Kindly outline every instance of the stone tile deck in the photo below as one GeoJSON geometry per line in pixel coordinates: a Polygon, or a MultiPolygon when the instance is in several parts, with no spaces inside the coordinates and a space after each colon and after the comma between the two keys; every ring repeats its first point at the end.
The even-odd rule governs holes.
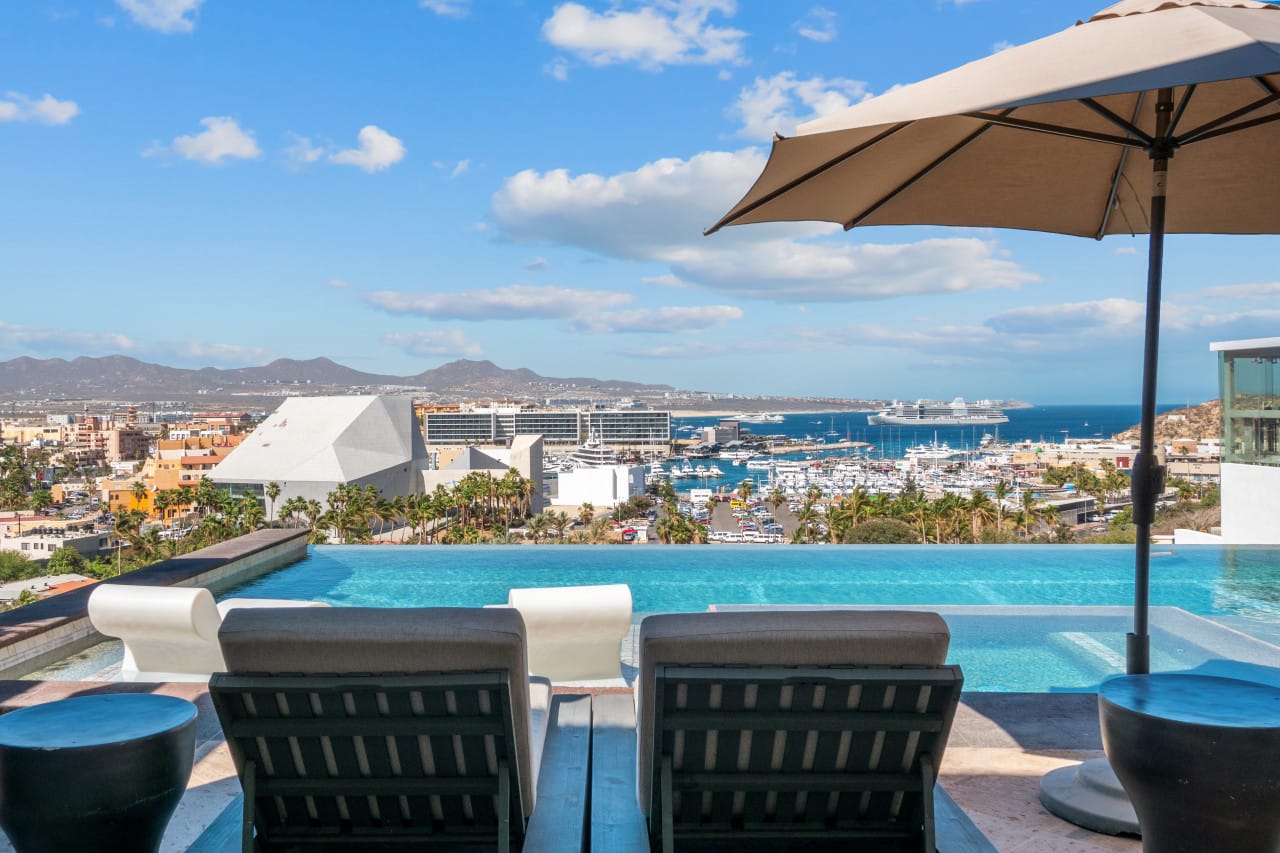
{"type": "MultiPolygon", "coordinates": [[[[1141,846],[1138,840],[1100,835],[1078,828],[1044,811],[1038,800],[1039,779],[1048,770],[1101,755],[1095,696],[1091,694],[1019,694],[965,693],[939,775],[945,789],[1001,852],[1012,853],[1085,853],[1089,851],[1139,853],[1141,846]]],[[[206,689],[202,684],[143,685],[114,682],[56,682],[0,681],[0,711],[90,692],[147,690],[194,700],[199,710],[196,763],[187,793],[171,823],[162,848],[163,853],[209,853],[219,849],[198,843],[202,833],[241,792],[206,689]]],[[[621,692],[627,688],[619,683],[588,688],[561,688],[561,692],[621,692]]],[[[0,837],[0,851],[7,853],[13,849],[0,837]]]]}

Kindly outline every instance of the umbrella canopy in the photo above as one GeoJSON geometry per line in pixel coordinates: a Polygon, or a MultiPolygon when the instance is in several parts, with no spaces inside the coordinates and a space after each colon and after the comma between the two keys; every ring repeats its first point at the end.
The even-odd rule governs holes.
{"type": "Polygon", "coordinates": [[[915,224],[1016,228],[1100,238],[1108,234],[1150,234],[1147,309],[1139,451],[1132,472],[1136,545],[1134,631],[1129,635],[1127,671],[1149,672],[1148,618],[1150,529],[1164,476],[1154,448],[1160,298],[1164,233],[1280,233],[1280,28],[1280,7],[1252,0],[1124,0],[1060,33],[1005,51],[802,125],[794,138],[777,138],[764,171],[745,197],[707,233],[727,225],[774,221],[823,220],[846,227],[915,224]]]}
{"type": "Polygon", "coordinates": [[[1174,89],[1176,154],[1169,191],[1168,233],[1280,233],[1280,173],[1274,159],[1280,142],[1280,6],[1244,0],[1128,0],[1059,33],[996,54],[802,125],[796,137],[777,140],[765,171],[744,198],[707,233],[729,224],[787,220],[824,220],[846,226],[922,224],[1014,228],[1086,236],[1149,233],[1151,166],[1143,152],[1155,134],[1155,102],[1160,88],[1174,89]]]}

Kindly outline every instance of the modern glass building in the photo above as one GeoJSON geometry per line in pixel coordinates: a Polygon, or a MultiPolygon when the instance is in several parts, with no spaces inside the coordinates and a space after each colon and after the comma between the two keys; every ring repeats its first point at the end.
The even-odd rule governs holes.
{"type": "Polygon", "coordinates": [[[1276,387],[1280,375],[1280,337],[1212,343],[1210,349],[1218,354],[1219,387],[1223,410],[1222,465],[1222,534],[1225,542],[1238,544],[1280,544],[1280,514],[1274,510],[1280,498],[1280,393],[1276,387]]]}

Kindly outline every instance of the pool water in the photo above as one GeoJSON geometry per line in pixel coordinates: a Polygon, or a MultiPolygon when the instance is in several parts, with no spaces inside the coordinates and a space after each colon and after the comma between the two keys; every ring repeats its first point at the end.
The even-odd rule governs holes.
{"type": "MultiPolygon", "coordinates": [[[[1131,629],[1133,550],[1131,546],[644,546],[313,546],[306,559],[226,592],[223,597],[246,596],[320,600],[339,606],[476,606],[506,602],[509,588],[614,583],[629,584],[638,614],[775,605],[925,606],[943,612],[953,632],[951,659],[966,669],[966,689],[1012,691],[1092,690],[1106,676],[1123,672],[1125,632],[1131,629]]],[[[1280,551],[1263,547],[1182,546],[1152,550],[1152,670],[1193,670],[1218,672],[1249,665],[1263,668],[1254,676],[1270,680],[1280,672],[1280,649],[1249,635],[1250,624],[1267,629],[1258,636],[1272,636],[1280,621],[1280,551]]]]}

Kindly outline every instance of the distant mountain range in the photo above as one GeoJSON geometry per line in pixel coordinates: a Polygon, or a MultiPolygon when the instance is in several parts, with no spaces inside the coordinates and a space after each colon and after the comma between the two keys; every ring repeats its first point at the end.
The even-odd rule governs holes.
{"type": "Polygon", "coordinates": [[[409,377],[365,373],[339,364],[325,357],[306,360],[279,359],[263,366],[227,370],[214,368],[186,369],[144,362],[130,357],[116,355],[103,357],[81,357],[70,360],[21,357],[0,363],[0,393],[8,397],[148,400],[204,394],[215,396],[234,394],[277,394],[291,386],[308,386],[315,390],[369,390],[385,386],[399,386],[428,392],[474,396],[555,396],[628,395],[673,391],[673,386],[581,377],[567,378],[544,377],[528,369],[504,369],[486,360],[457,360],[409,377]]]}

